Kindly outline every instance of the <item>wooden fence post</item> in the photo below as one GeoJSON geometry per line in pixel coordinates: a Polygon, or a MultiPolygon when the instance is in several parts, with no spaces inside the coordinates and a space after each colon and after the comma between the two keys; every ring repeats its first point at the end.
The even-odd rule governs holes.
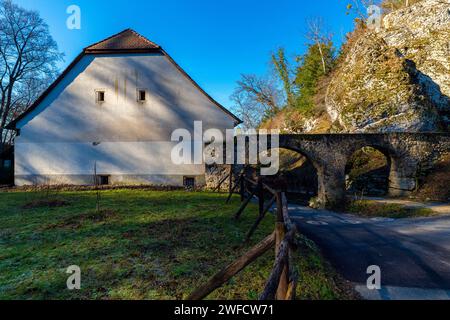
{"type": "Polygon", "coordinates": [[[282,281],[282,277],[283,271],[285,267],[288,262],[288,255],[289,247],[290,243],[295,236],[296,230],[295,228],[286,234],[278,249],[279,253],[275,260],[275,264],[270,277],[267,282],[264,290],[261,296],[260,295],[260,300],[271,300],[275,299],[284,300],[287,294],[287,286],[283,297],[277,297],[277,290],[279,290],[280,284],[282,281]]]}
{"type": "Polygon", "coordinates": [[[248,233],[246,238],[245,242],[249,242],[252,236],[258,227],[261,222],[264,218],[266,214],[271,208],[276,201],[276,196],[274,196],[268,203],[263,210],[263,214],[258,216],[257,220],[256,221],[248,233]]]}
{"type": "MultiPolygon", "coordinates": [[[[286,233],[284,217],[283,210],[283,200],[284,198],[281,192],[277,192],[277,210],[276,231],[275,229],[276,235],[276,249],[275,253],[278,257],[281,243],[285,237],[286,233]]],[[[276,300],[285,300],[288,289],[288,280],[289,268],[286,264],[282,272],[278,288],[276,295],[276,300]]]]}
{"type": "Polygon", "coordinates": [[[233,165],[230,165],[229,181],[229,193],[232,194],[233,186],[233,165]]]}
{"type": "Polygon", "coordinates": [[[259,215],[262,216],[264,215],[264,202],[265,204],[264,195],[263,181],[261,177],[258,178],[257,192],[259,203],[259,215]]]}
{"type": "Polygon", "coordinates": [[[241,202],[244,202],[245,200],[245,183],[246,185],[245,176],[245,171],[242,178],[240,181],[240,190],[241,202]]]}
{"type": "Polygon", "coordinates": [[[243,202],[241,206],[235,215],[235,219],[238,220],[241,216],[244,211],[249,204],[253,198],[255,194],[256,193],[252,192],[247,199],[243,202]]]}

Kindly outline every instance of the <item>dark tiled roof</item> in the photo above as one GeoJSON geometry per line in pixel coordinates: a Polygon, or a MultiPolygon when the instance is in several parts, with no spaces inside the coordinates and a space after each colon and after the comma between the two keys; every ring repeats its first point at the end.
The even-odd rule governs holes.
{"type": "Polygon", "coordinates": [[[161,47],[131,29],[126,29],[126,30],[94,44],[84,49],[86,53],[98,52],[107,51],[114,51],[153,50],[158,49],[161,47]]]}

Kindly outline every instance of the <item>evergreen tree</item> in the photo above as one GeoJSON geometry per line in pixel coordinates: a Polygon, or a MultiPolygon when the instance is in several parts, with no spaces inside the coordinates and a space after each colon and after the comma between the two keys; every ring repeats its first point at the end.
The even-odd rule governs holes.
{"type": "Polygon", "coordinates": [[[299,111],[305,114],[311,114],[314,109],[314,103],[313,99],[317,91],[317,86],[320,78],[328,74],[333,68],[335,61],[335,50],[332,42],[330,41],[326,43],[317,43],[309,45],[307,53],[297,58],[299,65],[297,69],[295,83],[298,88],[298,92],[299,92],[296,104],[299,111]]]}
{"type": "Polygon", "coordinates": [[[286,102],[287,106],[290,107],[295,106],[296,94],[294,86],[294,82],[292,78],[292,73],[288,61],[287,61],[284,48],[280,48],[276,54],[272,54],[272,61],[277,77],[283,85],[286,102]]]}

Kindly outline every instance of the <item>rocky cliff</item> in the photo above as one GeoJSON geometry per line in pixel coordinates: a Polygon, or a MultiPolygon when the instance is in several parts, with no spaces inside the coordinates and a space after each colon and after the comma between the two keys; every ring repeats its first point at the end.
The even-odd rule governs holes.
{"type": "Polygon", "coordinates": [[[332,76],[325,99],[326,110],[332,123],[331,131],[340,132],[436,131],[448,130],[450,121],[450,0],[424,0],[410,7],[392,12],[384,17],[382,27],[378,30],[365,29],[355,33],[352,40],[348,45],[344,56],[332,76]]]}

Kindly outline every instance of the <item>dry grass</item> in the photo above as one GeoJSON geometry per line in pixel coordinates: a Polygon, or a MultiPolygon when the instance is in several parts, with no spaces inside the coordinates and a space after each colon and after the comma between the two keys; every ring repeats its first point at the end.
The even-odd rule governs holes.
{"type": "Polygon", "coordinates": [[[375,217],[384,217],[397,219],[404,218],[423,217],[432,216],[436,214],[430,209],[424,208],[411,208],[398,204],[393,204],[375,203],[377,202],[362,200],[364,201],[356,201],[352,202],[347,205],[347,211],[351,213],[359,216],[372,218],[375,217]]]}

